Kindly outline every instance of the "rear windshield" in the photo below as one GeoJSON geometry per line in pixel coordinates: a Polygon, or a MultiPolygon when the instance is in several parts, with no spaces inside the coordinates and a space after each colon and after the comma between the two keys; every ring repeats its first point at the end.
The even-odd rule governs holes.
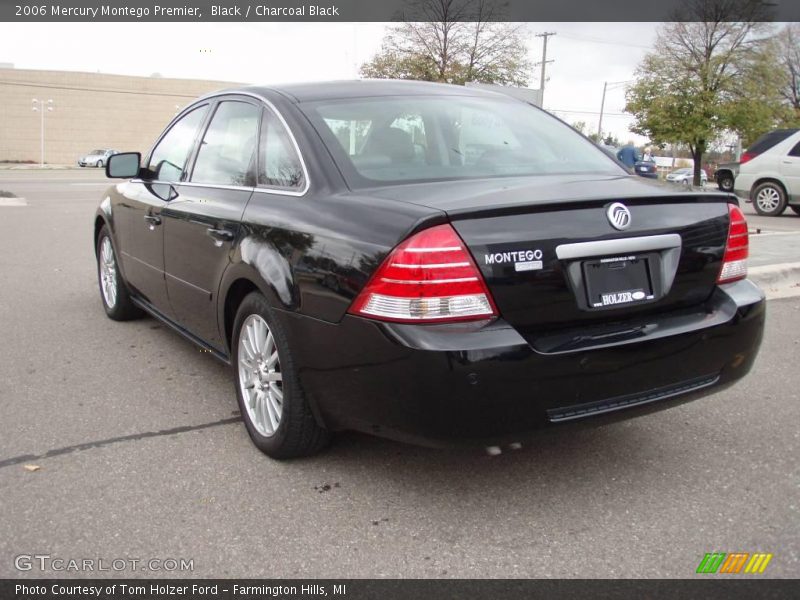
{"type": "Polygon", "coordinates": [[[565,124],[545,112],[517,101],[459,96],[406,96],[365,98],[307,103],[301,107],[320,133],[351,188],[379,184],[510,176],[580,173],[624,174],[621,168],[601,150],[565,124]]]}
{"type": "Polygon", "coordinates": [[[799,130],[795,129],[782,129],[780,130],[775,130],[761,136],[747,148],[747,152],[753,154],[758,154],[763,153],[784,140],[799,130]]]}

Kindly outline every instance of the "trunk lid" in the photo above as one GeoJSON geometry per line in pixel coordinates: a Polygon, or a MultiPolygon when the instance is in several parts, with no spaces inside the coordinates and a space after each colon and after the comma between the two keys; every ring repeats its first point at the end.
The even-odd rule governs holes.
{"type": "Polygon", "coordinates": [[[548,176],[536,178],[460,182],[393,187],[378,194],[443,210],[471,252],[493,296],[501,317],[525,335],[595,325],[623,324],[627,319],[703,304],[714,291],[728,233],[728,195],[720,193],[686,192],[671,186],[650,183],[636,177],[548,176]],[[621,203],[628,210],[630,223],[623,231],[612,226],[607,212],[613,203],[621,203]]]}

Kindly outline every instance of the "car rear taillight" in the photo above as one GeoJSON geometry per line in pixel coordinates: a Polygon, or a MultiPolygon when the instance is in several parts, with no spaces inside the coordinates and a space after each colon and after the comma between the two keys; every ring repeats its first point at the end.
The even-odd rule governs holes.
{"type": "Polygon", "coordinates": [[[743,164],[749,161],[754,158],[757,154],[748,152],[745,152],[741,155],[740,160],[740,164],[743,164]]]}
{"type": "Polygon", "coordinates": [[[749,244],[748,227],[744,216],[740,208],[733,204],[729,204],[729,213],[730,221],[722,267],[716,283],[727,283],[745,278],[747,274],[747,259],[749,252],[749,244]]]}
{"type": "Polygon", "coordinates": [[[426,229],[406,239],[389,254],[354,301],[348,312],[360,316],[382,320],[421,323],[487,319],[497,315],[493,301],[481,274],[461,239],[451,225],[445,224],[426,229]]]}

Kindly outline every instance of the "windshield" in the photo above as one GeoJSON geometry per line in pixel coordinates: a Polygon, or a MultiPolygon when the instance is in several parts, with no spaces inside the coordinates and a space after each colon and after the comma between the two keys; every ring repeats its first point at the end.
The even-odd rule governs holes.
{"type": "Polygon", "coordinates": [[[545,112],[518,101],[460,96],[407,96],[365,98],[309,103],[300,106],[317,128],[351,188],[393,182],[397,183],[493,177],[578,173],[624,174],[619,166],[602,151],[571,128],[545,112]]]}
{"type": "Polygon", "coordinates": [[[100,149],[96,150],[93,150],[88,154],[93,155],[97,155],[104,154],[105,150],[101,150],[100,149]]]}

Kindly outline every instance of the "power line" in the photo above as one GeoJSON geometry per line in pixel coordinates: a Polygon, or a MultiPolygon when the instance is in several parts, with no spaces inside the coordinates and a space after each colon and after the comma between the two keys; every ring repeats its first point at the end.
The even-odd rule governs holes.
{"type": "MultiPolygon", "coordinates": [[[[599,115],[602,113],[600,111],[579,110],[563,109],[549,108],[545,110],[553,112],[558,112],[580,114],[586,114],[599,115]]],[[[605,116],[626,117],[631,117],[634,116],[626,113],[617,113],[603,112],[602,114],[605,116]]]]}
{"type": "Polygon", "coordinates": [[[580,41],[610,45],[623,46],[631,47],[648,50],[653,50],[652,46],[646,46],[624,42],[614,41],[606,39],[595,38],[586,36],[581,36],[573,34],[559,34],[565,38],[580,41]]]}

